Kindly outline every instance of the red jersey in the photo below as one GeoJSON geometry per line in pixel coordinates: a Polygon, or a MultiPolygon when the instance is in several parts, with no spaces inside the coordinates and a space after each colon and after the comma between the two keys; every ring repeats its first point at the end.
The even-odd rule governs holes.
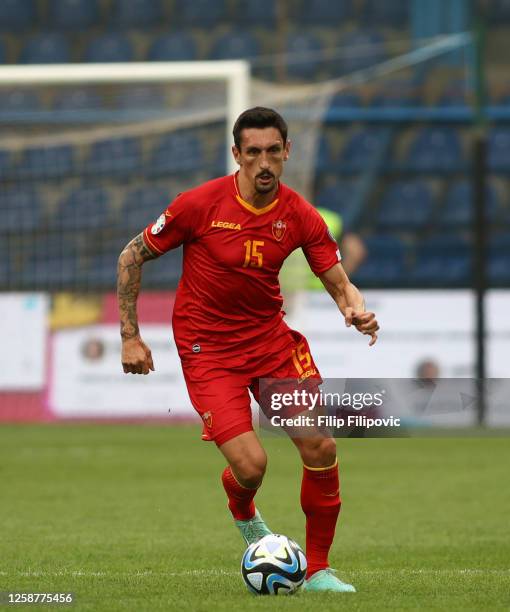
{"type": "Polygon", "coordinates": [[[337,244],[331,236],[323,219],[313,206],[297,193],[280,182],[275,201],[258,210],[240,197],[235,174],[208,182],[177,196],[155,223],[145,229],[143,235],[148,247],[156,253],[160,254],[184,244],[183,273],[178,286],[172,321],[176,344],[182,360],[196,353],[213,358],[222,358],[227,351],[230,359],[265,343],[271,345],[282,329],[289,330],[284,322],[278,274],[285,259],[294,250],[301,247],[314,273],[319,274],[334,266],[341,259],[337,244]]]}

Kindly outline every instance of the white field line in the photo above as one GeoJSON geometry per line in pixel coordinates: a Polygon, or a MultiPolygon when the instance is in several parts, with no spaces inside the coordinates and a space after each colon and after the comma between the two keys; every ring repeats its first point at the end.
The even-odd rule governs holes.
{"type": "MultiPolygon", "coordinates": [[[[0,570],[0,576],[9,577],[57,577],[61,576],[78,577],[125,577],[129,578],[159,576],[175,577],[200,576],[238,576],[238,571],[218,569],[207,569],[185,570],[176,572],[172,571],[152,570],[133,572],[117,572],[82,570],[64,570],[53,571],[24,570],[7,572],[0,570]]],[[[481,575],[479,576],[490,575],[510,576],[510,568],[506,569],[456,568],[451,569],[398,569],[360,570],[345,571],[350,575],[364,575],[373,576],[390,574],[409,575],[481,575]]]]}

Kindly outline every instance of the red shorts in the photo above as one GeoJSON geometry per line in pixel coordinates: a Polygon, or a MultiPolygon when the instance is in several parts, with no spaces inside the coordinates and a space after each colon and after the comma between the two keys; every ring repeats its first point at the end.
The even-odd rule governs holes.
{"type": "Polygon", "coordinates": [[[243,365],[229,368],[227,356],[224,364],[216,360],[205,359],[187,360],[182,363],[183,372],[191,402],[203,421],[202,440],[213,441],[219,446],[242,433],[253,430],[249,389],[257,401],[259,400],[259,378],[275,378],[314,381],[315,386],[323,382],[311,355],[308,343],[305,337],[297,331],[289,329],[281,339],[289,341],[283,344],[284,348],[276,353],[272,349],[276,344],[273,338],[270,344],[259,347],[253,352],[247,351],[243,365]]]}

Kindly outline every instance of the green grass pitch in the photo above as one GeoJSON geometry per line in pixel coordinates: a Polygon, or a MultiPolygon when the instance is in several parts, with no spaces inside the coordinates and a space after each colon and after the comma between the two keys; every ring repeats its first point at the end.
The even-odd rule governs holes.
{"type": "MultiPolygon", "coordinates": [[[[334,610],[506,610],[510,608],[509,478],[510,440],[496,437],[441,439],[339,439],[343,509],[330,561],[341,577],[357,586],[358,594],[299,594],[293,597],[267,598],[251,596],[240,579],[239,565],[244,546],[229,517],[219,475],[225,463],[213,444],[199,441],[199,427],[174,427],[114,425],[1,426],[0,430],[0,591],[73,592],[77,602],[66,609],[115,611],[198,610],[248,611],[253,610],[325,611],[334,610]]],[[[268,473],[256,501],[271,528],[304,543],[304,520],[299,506],[300,464],[297,454],[287,439],[265,439],[269,457],[268,473]]],[[[21,606],[0,606],[7,610],[21,606]]]]}

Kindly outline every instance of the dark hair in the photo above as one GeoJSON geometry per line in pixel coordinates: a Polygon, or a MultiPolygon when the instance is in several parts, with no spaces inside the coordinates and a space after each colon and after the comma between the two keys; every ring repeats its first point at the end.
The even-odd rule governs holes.
{"type": "Polygon", "coordinates": [[[233,134],[235,146],[240,150],[241,140],[241,133],[243,129],[256,128],[262,129],[269,127],[274,127],[278,129],[285,145],[287,140],[288,128],[287,124],[280,114],[272,109],[258,106],[246,110],[237,119],[233,128],[233,134]]]}

